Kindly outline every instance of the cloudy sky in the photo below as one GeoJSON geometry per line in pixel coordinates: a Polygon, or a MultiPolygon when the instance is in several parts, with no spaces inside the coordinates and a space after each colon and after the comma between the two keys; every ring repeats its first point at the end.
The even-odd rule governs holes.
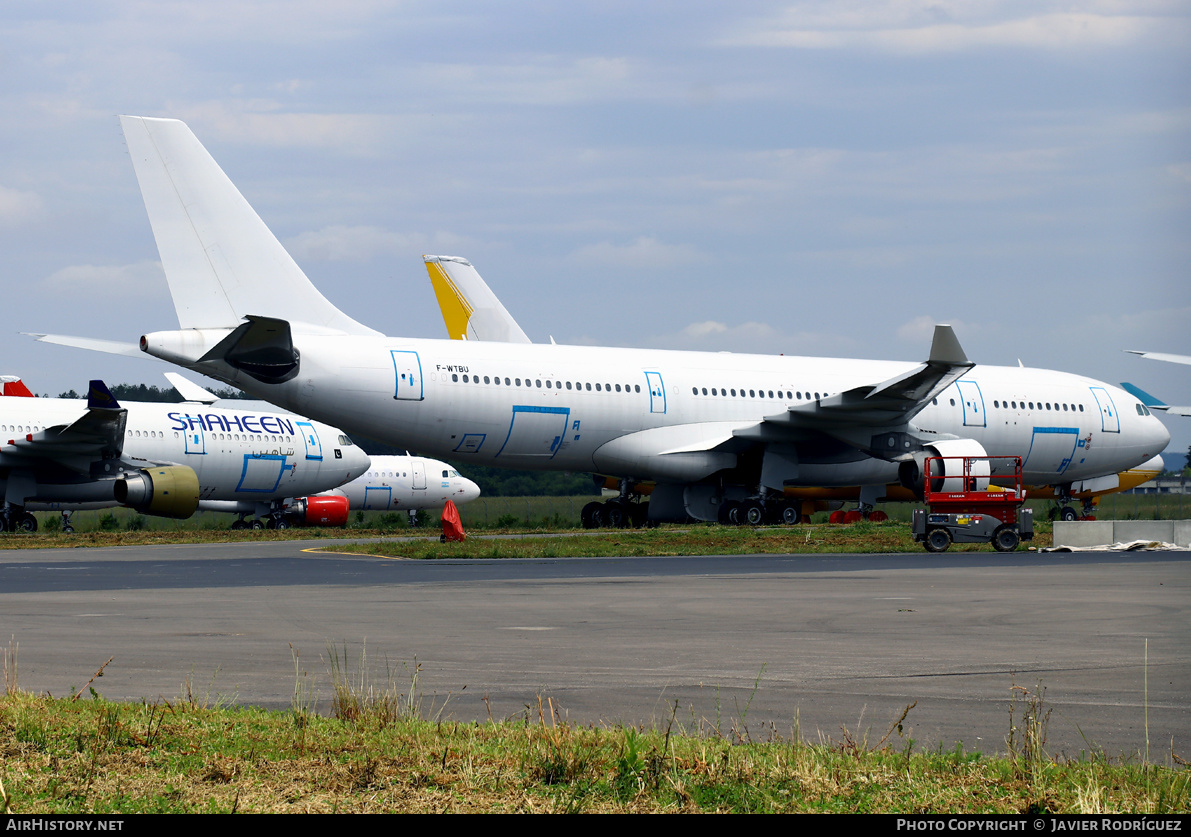
{"type": "MultiPolygon", "coordinates": [[[[35,344],[16,332],[58,332],[128,340],[176,324],[116,114],[183,118],[323,292],[353,317],[390,334],[446,336],[420,256],[432,252],[469,257],[533,339],[592,344],[922,359],[935,322],[952,322],[969,356],[978,362],[1048,367],[1139,385],[1172,403],[1191,404],[1191,368],[1136,359],[1126,347],[1191,355],[1191,8],[1177,1],[865,2],[383,2],[96,0],[51,3],[11,0],[0,6],[0,236],[7,333],[0,332],[6,374],[21,374],[37,393],[81,389],[89,377],[162,384],[163,365],[35,344]]],[[[1176,448],[1191,445],[1191,420],[1170,420],[1176,448]]]]}

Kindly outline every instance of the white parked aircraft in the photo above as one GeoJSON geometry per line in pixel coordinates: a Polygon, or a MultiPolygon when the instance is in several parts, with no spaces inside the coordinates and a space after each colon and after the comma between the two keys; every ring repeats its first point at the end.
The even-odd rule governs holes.
{"type": "MultiPolygon", "coordinates": [[[[116,401],[101,381],[91,381],[88,399],[0,397],[0,489],[5,493],[0,525],[6,530],[35,531],[37,523],[30,510],[64,510],[124,505],[146,514],[185,519],[199,509],[263,513],[268,521],[289,524],[281,515],[288,498],[301,498],[331,489],[362,474],[368,467],[369,458],[336,427],[280,413],[270,406],[232,409],[201,403],[172,404],[116,401]]],[[[307,508],[290,502],[288,512],[301,518],[307,508]]]]}
{"type": "MultiPolygon", "coordinates": [[[[497,342],[530,343],[529,338],[468,260],[449,256],[424,256],[424,261],[450,338],[497,342]]],[[[1035,499],[1050,498],[1056,501],[1054,515],[1073,521],[1079,516],[1071,506],[1057,504],[1075,499],[1083,500],[1084,514],[1091,514],[1101,495],[1132,489],[1158,476],[1164,468],[1162,456],[1156,457],[1107,479],[1087,482],[1077,490],[1056,491],[1052,485],[1030,486],[1030,496],[1035,499]]],[[[784,491],[786,507],[797,506],[804,518],[812,512],[860,500],[861,486],[836,486],[830,487],[786,484],[784,491]]],[[[875,498],[891,502],[915,500],[914,492],[898,484],[889,484],[875,498]]],[[[1129,384],[1121,385],[1150,408],[1186,415],[1188,408],[1170,408],[1129,384]]],[[[604,522],[595,505],[588,504],[583,524],[590,526],[604,522]]],[[[730,503],[725,510],[725,522],[744,523],[742,518],[732,519],[733,508],[730,503]]],[[[1191,357],[1162,355],[1160,359],[1191,363],[1191,357]]],[[[648,491],[652,487],[642,486],[639,490],[648,491]]],[[[870,487],[869,496],[875,496],[870,487]]]]}
{"type": "Polygon", "coordinates": [[[340,423],[355,432],[417,450],[501,467],[593,471],[622,477],[623,501],[607,507],[611,519],[628,516],[628,486],[636,479],[656,482],[649,513],[658,518],[684,511],[699,519],[715,519],[725,503],[742,503],[749,520],[791,512],[780,500],[786,485],[865,486],[873,494],[892,481],[920,489],[923,459],[931,455],[1021,454],[1027,482],[1059,485],[1068,493],[1147,461],[1161,451],[1170,435],[1134,396],[1103,382],[1050,370],[978,366],[968,360],[949,326],[937,326],[928,359],[922,363],[419,339],[387,337],[345,315],[319,293],[183,122],[174,120],[122,116],[122,124],[182,329],[143,335],[142,351],[234,385],[292,410],[340,423]]]}
{"type": "Polygon", "coordinates": [[[441,509],[448,500],[460,505],[480,497],[480,489],[473,481],[464,477],[449,464],[437,460],[407,455],[373,455],[368,472],[326,494],[348,498],[351,510],[414,511],[425,509],[441,509]]]}

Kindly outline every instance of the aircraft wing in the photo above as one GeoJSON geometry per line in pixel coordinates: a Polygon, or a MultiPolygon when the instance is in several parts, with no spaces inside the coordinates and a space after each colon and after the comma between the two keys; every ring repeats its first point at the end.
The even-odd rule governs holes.
{"type": "Polygon", "coordinates": [[[34,459],[51,460],[65,467],[84,473],[88,472],[92,463],[98,460],[119,458],[122,454],[127,412],[121,407],[101,380],[90,381],[87,411],[70,425],[58,425],[18,438],[0,440],[0,464],[9,467],[19,467],[34,459]]]}
{"type": "Polygon", "coordinates": [[[905,424],[935,397],[974,366],[968,359],[949,325],[936,325],[929,358],[917,367],[893,378],[875,384],[862,386],[808,403],[791,406],[785,414],[767,417],[764,424],[776,429],[782,427],[819,431],[855,443],[858,430],[882,431],[905,424]]]}
{"type": "Polygon", "coordinates": [[[1175,354],[1148,352],[1135,350],[1125,350],[1126,352],[1138,355],[1144,358],[1149,359],[1182,364],[1191,365],[1191,356],[1175,354]]]}

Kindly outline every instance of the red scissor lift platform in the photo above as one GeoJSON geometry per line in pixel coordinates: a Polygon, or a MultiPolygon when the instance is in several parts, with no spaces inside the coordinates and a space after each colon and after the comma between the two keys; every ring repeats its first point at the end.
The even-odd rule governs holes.
{"type": "Polygon", "coordinates": [[[943,552],[953,543],[991,543],[996,551],[1009,552],[1016,550],[1021,540],[1033,539],[1032,510],[1021,508],[1027,496],[1022,483],[1022,461],[1020,456],[927,457],[924,468],[924,500],[929,509],[915,509],[912,520],[912,534],[929,552],[943,552]]]}

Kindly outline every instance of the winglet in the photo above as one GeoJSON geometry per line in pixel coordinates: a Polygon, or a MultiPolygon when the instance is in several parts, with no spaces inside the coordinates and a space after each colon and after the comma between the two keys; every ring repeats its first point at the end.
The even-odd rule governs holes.
{"type": "Polygon", "coordinates": [[[163,374],[185,402],[212,404],[219,400],[219,397],[202,387],[176,373],[168,372],[163,374]]]}
{"type": "Polygon", "coordinates": [[[951,326],[946,324],[936,324],[930,354],[928,362],[958,366],[971,365],[951,326]]]}
{"type": "Polygon", "coordinates": [[[1168,405],[1135,385],[1130,383],[1122,382],[1121,387],[1128,392],[1136,397],[1145,405],[1153,409],[1165,409],[1168,405]]]}
{"type": "Polygon", "coordinates": [[[88,410],[95,410],[100,409],[105,410],[117,410],[122,409],[102,380],[93,380],[89,382],[88,397],[88,410]]]}

